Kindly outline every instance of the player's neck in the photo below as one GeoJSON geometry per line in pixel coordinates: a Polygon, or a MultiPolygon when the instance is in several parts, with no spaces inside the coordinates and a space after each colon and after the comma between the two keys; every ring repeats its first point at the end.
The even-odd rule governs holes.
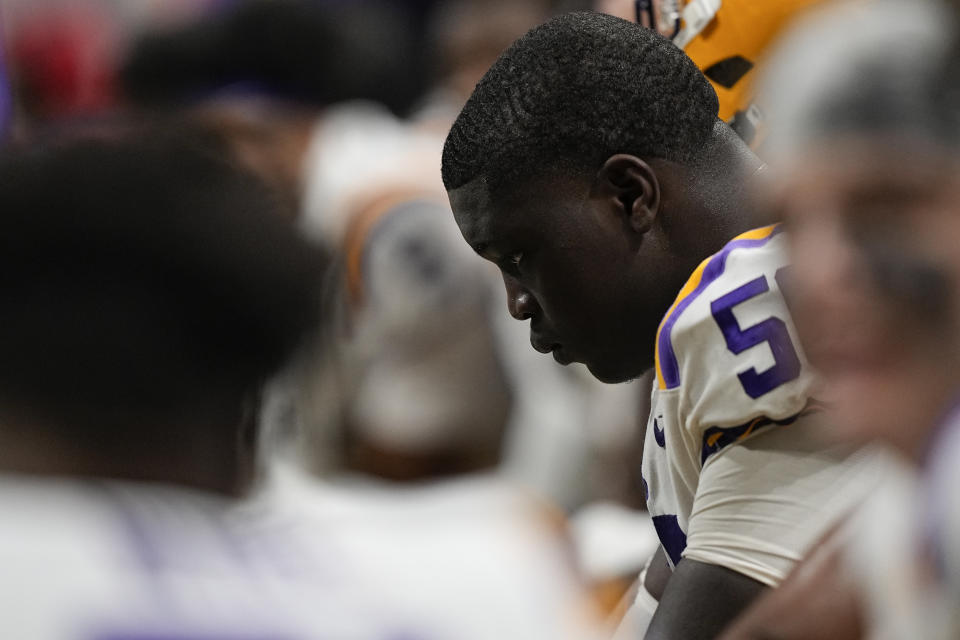
{"type": "Polygon", "coordinates": [[[729,126],[718,121],[713,131],[702,161],[698,163],[697,170],[701,175],[701,188],[704,196],[701,209],[702,224],[696,228],[709,231],[705,235],[711,245],[724,245],[732,238],[759,225],[749,206],[749,193],[763,163],[729,126]]]}
{"type": "Polygon", "coordinates": [[[214,448],[211,442],[184,442],[182,431],[152,439],[133,436],[121,446],[102,442],[81,443],[54,435],[43,429],[9,428],[6,423],[0,433],[0,472],[50,477],[70,477],[99,478],[179,485],[237,497],[246,489],[246,480],[236,459],[236,443],[225,442],[214,448]]]}

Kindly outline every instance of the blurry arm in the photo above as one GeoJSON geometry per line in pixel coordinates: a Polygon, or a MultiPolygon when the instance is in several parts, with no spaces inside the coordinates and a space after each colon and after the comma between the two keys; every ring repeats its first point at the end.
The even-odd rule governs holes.
{"type": "Polygon", "coordinates": [[[762,583],[726,568],[683,558],[676,567],[663,595],[645,638],[649,640],[693,640],[714,638],[747,606],[766,588],[762,583]]]}
{"type": "Polygon", "coordinates": [[[644,636],[656,611],[660,597],[672,572],[667,562],[665,553],[661,545],[657,550],[641,573],[628,594],[629,598],[624,609],[625,613],[616,618],[619,622],[613,640],[638,640],[644,636]]]}
{"type": "Polygon", "coordinates": [[[818,546],[788,577],[781,586],[757,600],[722,636],[721,640],[853,640],[863,635],[860,607],[853,585],[844,573],[840,546],[829,541],[818,546]]]}
{"type": "Polygon", "coordinates": [[[648,593],[656,600],[660,600],[662,597],[672,573],[664,550],[661,545],[657,550],[644,574],[644,586],[648,593]]]}

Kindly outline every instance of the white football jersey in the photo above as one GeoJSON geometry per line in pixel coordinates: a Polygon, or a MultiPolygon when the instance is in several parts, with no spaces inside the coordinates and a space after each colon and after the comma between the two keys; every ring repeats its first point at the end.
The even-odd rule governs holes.
{"type": "Polygon", "coordinates": [[[684,557],[725,566],[771,586],[775,585],[842,511],[842,506],[823,507],[849,470],[842,463],[846,454],[822,445],[809,426],[810,419],[797,420],[819,409],[812,397],[814,377],[802,351],[780,288],[787,262],[781,226],[770,226],[741,234],[696,269],[659,326],[656,345],[656,372],[644,452],[643,473],[648,506],[662,545],[673,567],[684,557]]]}
{"type": "Polygon", "coordinates": [[[279,536],[277,527],[267,527],[228,500],[201,492],[168,486],[93,480],[54,480],[0,475],[0,600],[0,637],[28,640],[295,640],[338,638],[381,640],[424,637],[383,615],[384,603],[370,592],[370,585],[358,584],[338,549],[291,535],[279,536]]]}
{"type": "Polygon", "coordinates": [[[594,604],[574,570],[572,550],[564,538],[559,517],[497,474],[481,474],[416,485],[387,483],[369,479],[343,478],[338,482],[310,477],[293,467],[277,463],[261,498],[267,513],[293,523],[323,545],[335,545],[396,606],[418,621],[417,628],[433,638],[470,640],[503,639],[578,639],[601,637],[594,604]]]}

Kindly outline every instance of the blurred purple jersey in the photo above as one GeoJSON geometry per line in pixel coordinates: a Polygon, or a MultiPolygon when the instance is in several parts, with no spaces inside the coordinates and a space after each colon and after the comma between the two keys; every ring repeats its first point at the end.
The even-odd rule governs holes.
{"type": "Polygon", "coordinates": [[[12,94],[9,76],[7,69],[4,44],[2,15],[0,18],[0,140],[3,140],[8,134],[9,129],[12,117],[12,94]]]}

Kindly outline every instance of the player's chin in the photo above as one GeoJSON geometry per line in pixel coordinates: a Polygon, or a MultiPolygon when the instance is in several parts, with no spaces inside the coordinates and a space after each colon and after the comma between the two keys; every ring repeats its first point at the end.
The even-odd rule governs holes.
{"type": "Polygon", "coordinates": [[[592,375],[601,382],[608,384],[613,384],[627,382],[636,378],[642,375],[643,371],[634,371],[635,367],[628,366],[623,363],[604,362],[586,362],[584,363],[592,375]]]}

